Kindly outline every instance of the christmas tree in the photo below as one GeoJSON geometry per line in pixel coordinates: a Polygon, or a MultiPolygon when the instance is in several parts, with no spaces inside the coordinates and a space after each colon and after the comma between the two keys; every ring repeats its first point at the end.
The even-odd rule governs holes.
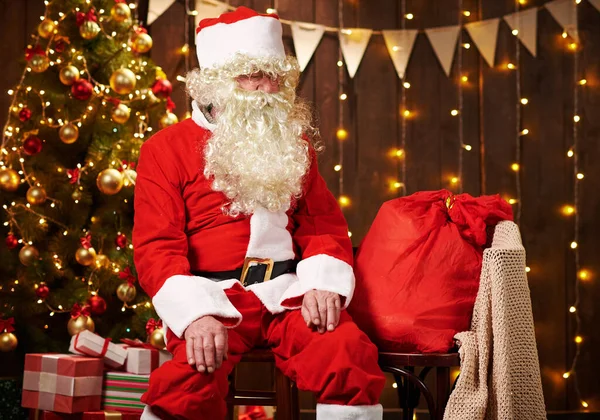
{"type": "MultiPolygon", "coordinates": [[[[141,144],[158,129],[177,122],[170,96],[172,88],[161,69],[144,56],[152,47],[152,39],[137,22],[135,5],[121,0],[49,0],[37,31],[25,53],[25,65],[22,77],[10,92],[12,103],[3,132],[0,160],[0,185],[5,245],[0,247],[0,350],[12,351],[19,340],[26,351],[66,351],[70,335],[87,328],[114,339],[122,337],[146,338],[146,323],[155,316],[150,300],[137,285],[130,240],[133,216],[133,193],[136,177],[135,167],[141,144]]],[[[158,331],[152,336],[158,347],[162,338],[158,331]]]]}

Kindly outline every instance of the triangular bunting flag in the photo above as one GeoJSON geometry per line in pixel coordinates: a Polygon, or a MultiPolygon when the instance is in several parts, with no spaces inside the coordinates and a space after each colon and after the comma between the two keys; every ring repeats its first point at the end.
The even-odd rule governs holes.
{"type": "Polygon", "coordinates": [[[325,28],[323,25],[319,25],[300,22],[292,22],[291,27],[294,46],[297,58],[300,66],[300,70],[304,71],[324,34],[325,28]]]}
{"type": "Polygon", "coordinates": [[[341,29],[339,33],[340,44],[342,52],[350,77],[353,78],[358,68],[366,50],[369,41],[373,31],[369,29],[351,28],[347,29],[341,29]]]}
{"type": "Polygon", "coordinates": [[[513,31],[518,31],[517,36],[533,56],[536,57],[537,51],[537,16],[538,12],[537,8],[533,8],[505,16],[504,19],[513,31]]]}
{"type": "Polygon", "coordinates": [[[450,75],[451,68],[456,46],[460,29],[460,26],[449,26],[445,27],[441,27],[426,29],[425,31],[435,52],[437,57],[447,76],[450,75]]]}
{"type": "Polygon", "coordinates": [[[573,0],[555,0],[544,5],[554,18],[571,37],[577,42],[579,42],[577,19],[577,3],[573,0]]]}
{"type": "Polygon", "coordinates": [[[599,11],[600,11],[600,0],[589,0],[590,3],[599,11]]]}
{"type": "Polygon", "coordinates": [[[205,0],[196,0],[196,8],[197,14],[195,17],[195,24],[197,28],[201,20],[208,18],[215,18],[226,12],[228,8],[227,4],[222,2],[205,0]]]}
{"type": "Polygon", "coordinates": [[[500,18],[496,18],[492,19],[466,24],[465,27],[479,50],[480,53],[484,58],[490,67],[493,67],[495,62],[495,55],[500,18]]]}
{"type": "Polygon", "coordinates": [[[176,0],[149,0],[148,11],[147,25],[150,25],[170,7],[176,0]]]}
{"type": "Polygon", "coordinates": [[[398,75],[400,79],[403,79],[405,74],[406,69],[414,44],[418,31],[416,30],[386,30],[382,31],[386,46],[398,75]]]}

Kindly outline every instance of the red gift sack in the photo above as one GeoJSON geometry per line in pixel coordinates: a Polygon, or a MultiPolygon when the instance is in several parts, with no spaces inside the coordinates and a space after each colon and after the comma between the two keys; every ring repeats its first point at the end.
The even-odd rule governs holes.
{"type": "Polygon", "coordinates": [[[498,196],[486,196],[474,198],[467,194],[455,195],[443,190],[434,192],[423,192],[384,203],[359,248],[355,263],[356,289],[349,311],[358,326],[366,332],[381,351],[432,353],[449,351],[453,346],[453,337],[458,332],[469,330],[474,304],[478,289],[483,250],[490,240],[493,228],[501,220],[512,220],[512,207],[498,196]]]}

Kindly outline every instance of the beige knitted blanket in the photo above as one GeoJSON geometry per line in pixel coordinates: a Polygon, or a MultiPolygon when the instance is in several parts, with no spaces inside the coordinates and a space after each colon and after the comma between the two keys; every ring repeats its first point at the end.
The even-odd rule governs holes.
{"type": "Polygon", "coordinates": [[[514,420],[545,419],[546,417],[534,331],[531,303],[525,268],[525,254],[518,227],[512,222],[502,222],[496,226],[492,247],[484,251],[480,286],[474,309],[471,331],[459,333],[455,337],[460,343],[461,372],[456,387],[450,396],[443,420],[514,420]]]}

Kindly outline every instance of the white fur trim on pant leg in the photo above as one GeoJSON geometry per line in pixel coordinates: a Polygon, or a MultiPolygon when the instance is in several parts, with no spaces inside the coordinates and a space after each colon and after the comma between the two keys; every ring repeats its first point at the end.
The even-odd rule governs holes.
{"type": "Polygon", "coordinates": [[[301,306],[292,304],[292,302],[296,301],[306,293],[311,290],[319,290],[333,292],[337,293],[345,298],[344,309],[348,306],[354,293],[355,279],[352,266],[341,260],[325,254],[319,254],[307,258],[299,262],[296,270],[299,282],[293,284],[286,290],[281,299],[281,305],[289,309],[296,309],[301,306]]]}
{"type": "Polygon", "coordinates": [[[316,411],[316,420],[382,420],[383,416],[383,408],[380,404],[376,405],[348,406],[328,404],[317,404],[316,411]]]}
{"type": "Polygon", "coordinates": [[[143,412],[141,415],[141,420],[161,420],[160,418],[153,413],[150,407],[151,406],[146,405],[144,408],[143,412]]]}
{"type": "Polygon", "coordinates": [[[152,302],[159,316],[177,337],[181,338],[186,328],[194,321],[206,315],[217,317],[228,327],[235,327],[241,322],[242,316],[229,300],[223,289],[218,283],[203,277],[182,275],[175,275],[166,280],[160,289],[153,298],[152,302]]]}
{"type": "Polygon", "coordinates": [[[287,229],[289,219],[287,214],[283,211],[275,212],[271,212],[264,208],[258,207],[250,218],[250,237],[246,257],[269,258],[275,261],[284,261],[294,259],[295,255],[293,248],[293,243],[291,234],[287,229]]]}

